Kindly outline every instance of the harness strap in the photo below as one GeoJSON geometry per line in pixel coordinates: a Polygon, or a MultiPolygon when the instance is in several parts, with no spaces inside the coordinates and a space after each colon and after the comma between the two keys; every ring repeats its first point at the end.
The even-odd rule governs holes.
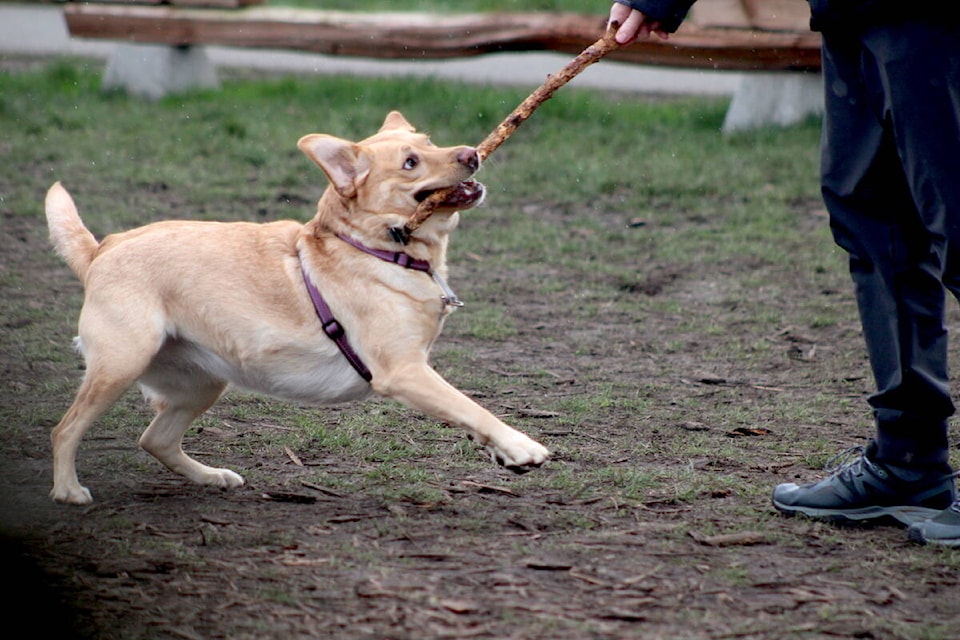
{"type": "Polygon", "coordinates": [[[428,261],[417,259],[404,252],[394,252],[386,250],[381,250],[368,247],[348,235],[341,233],[337,235],[340,239],[361,251],[385,261],[395,263],[402,267],[427,273],[432,275],[432,268],[428,261]]]}
{"type": "MultiPolygon", "coordinates": [[[[362,378],[368,382],[372,381],[372,374],[349,343],[345,329],[336,319],[317,288],[310,279],[301,261],[301,271],[307,289],[325,334],[333,340],[343,355],[362,378]]],[[[441,298],[446,305],[457,306],[463,305],[439,274],[434,272],[428,261],[414,258],[405,252],[395,252],[370,248],[345,234],[338,234],[338,238],[363,252],[388,262],[396,264],[404,268],[428,273],[438,284],[445,294],[441,298]]]]}
{"type": "Polygon", "coordinates": [[[369,383],[372,379],[372,374],[351,346],[347,338],[345,330],[336,319],[317,288],[310,279],[301,261],[301,270],[305,284],[324,332],[329,337],[333,340],[343,355],[358,374],[369,383]]]}
{"type": "Polygon", "coordinates": [[[457,307],[464,306],[439,273],[435,272],[428,261],[414,258],[405,252],[396,252],[368,247],[355,239],[340,232],[337,237],[361,251],[385,261],[393,263],[405,268],[423,272],[431,276],[444,292],[441,298],[446,305],[457,307]]]}

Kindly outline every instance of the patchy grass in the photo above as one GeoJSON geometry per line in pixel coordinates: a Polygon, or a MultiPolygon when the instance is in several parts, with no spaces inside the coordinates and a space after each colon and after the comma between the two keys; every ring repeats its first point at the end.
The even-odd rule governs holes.
{"type": "Polygon", "coordinates": [[[81,448],[80,472],[99,502],[83,510],[50,506],[48,432],[64,410],[83,371],[70,343],[81,299],[80,285],[47,248],[42,196],[55,179],[70,188],[88,225],[98,236],[158,219],[307,220],[325,184],[323,176],[294,146],[301,134],[320,131],[358,140],[376,130],[388,110],[399,109],[441,144],[477,143],[527,92],[417,80],[232,76],[220,92],[193,93],[148,103],[98,91],[99,66],[65,59],[35,72],[0,72],[2,268],[0,272],[3,397],[0,413],[5,485],[11,489],[3,527],[31,539],[31,557],[56,584],[88,637],[222,637],[823,637],[947,637],[959,610],[956,551],[907,546],[897,528],[847,529],[774,515],[767,500],[775,482],[813,478],[831,455],[870,434],[865,398],[871,386],[842,254],[832,244],[817,193],[818,123],[725,136],[719,132],[726,103],[716,99],[668,99],[564,89],[492,156],[481,174],[490,191],[487,206],[464,214],[451,248],[451,284],[467,305],[451,317],[433,355],[437,370],[484,406],[549,445],[555,455],[549,466],[520,478],[499,470],[452,428],[383,399],[329,408],[297,406],[233,390],[193,426],[185,444],[194,456],[244,473],[248,486],[231,494],[190,487],[134,447],[150,413],[133,391],[93,429],[81,448]],[[726,534],[759,535],[761,543],[714,547],[698,540],[726,534]]]}

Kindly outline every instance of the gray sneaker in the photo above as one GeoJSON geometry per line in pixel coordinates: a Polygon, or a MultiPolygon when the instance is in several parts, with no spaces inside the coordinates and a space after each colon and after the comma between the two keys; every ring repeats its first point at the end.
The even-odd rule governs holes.
{"type": "Polygon", "coordinates": [[[896,471],[872,459],[876,446],[872,441],[867,448],[855,447],[834,458],[846,457],[849,461],[830,468],[832,474],[819,482],[803,485],[787,483],[776,486],[772,498],[773,506],[782,513],[789,516],[799,514],[814,518],[837,522],[856,522],[886,520],[894,520],[904,525],[909,525],[934,518],[956,500],[953,471],[948,466],[927,472],[896,471]]]}
{"type": "Polygon", "coordinates": [[[948,546],[960,547],[960,500],[932,518],[912,525],[907,530],[909,540],[922,544],[936,544],[948,546]]]}

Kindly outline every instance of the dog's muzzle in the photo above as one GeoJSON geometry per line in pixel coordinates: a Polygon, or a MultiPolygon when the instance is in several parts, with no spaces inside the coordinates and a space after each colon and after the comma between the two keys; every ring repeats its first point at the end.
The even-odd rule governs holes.
{"type": "MultiPolygon", "coordinates": [[[[442,202],[437,206],[443,208],[464,209],[473,207],[480,203],[483,199],[485,195],[485,188],[483,184],[474,180],[467,180],[458,184],[456,189],[442,202]]],[[[417,193],[415,199],[419,202],[423,201],[439,189],[425,190],[417,193]]]]}

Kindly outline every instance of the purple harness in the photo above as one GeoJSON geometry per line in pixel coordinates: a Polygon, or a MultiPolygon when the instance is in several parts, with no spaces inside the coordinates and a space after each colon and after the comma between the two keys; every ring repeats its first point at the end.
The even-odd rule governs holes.
{"type": "MultiPolygon", "coordinates": [[[[307,289],[325,334],[333,340],[341,352],[358,374],[369,383],[372,379],[372,374],[351,346],[347,338],[345,329],[334,316],[319,291],[309,278],[301,259],[301,271],[307,289]]],[[[441,277],[433,271],[428,261],[417,259],[403,252],[395,252],[370,248],[350,237],[343,234],[337,234],[340,239],[363,252],[388,262],[393,263],[405,268],[429,274],[439,285],[445,294],[441,297],[445,304],[453,306],[464,306],[441,277]]]]}

